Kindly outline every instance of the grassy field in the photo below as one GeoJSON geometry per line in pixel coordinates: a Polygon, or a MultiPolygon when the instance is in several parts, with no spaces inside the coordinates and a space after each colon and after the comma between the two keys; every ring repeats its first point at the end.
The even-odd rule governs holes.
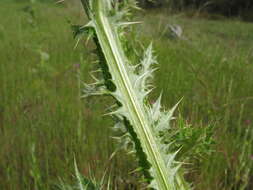
{"type": "MultiPolygon", "coordinates": [[[[74,50],[76,42],[73,38],[70,27],[71,24],[85,24],[85,18],[81,6],[46,4],[11,3],[1,0],[0,5],[0,189],[9,190],[46,190],[57,189],[60,179],[71,184],[73,180],[75,158],[81,173],[85,175],[94,174],[99,180],[106,169],[111,174],[114,184],[120,189],[140,189],[140,184],[136,181],[140,174],[130,174],[137,166],[134,158],[130,158],[123,151],[116,154],[113,159],[109,161],[110,155],[115,151],[116,144],[112,139],[113,133],[111,129],[113,122],[110,118],[103,116],[110,101],[106,98],[81,100],[81,81],[90,81],[89,71],[96,67],[93,63],[92,42],[85,46],[82,40],[74,50]]],[[[155,48],[158,60],[160,64],[154,81],[156,88],[151,97],[156,97],[163,90],[163,102],[167,107],[171,107],[183,97],[177,116],[181,115],[190,126],[201,128],[212,128],[215,143],[211,145],[212,151],[201,159],[194,160],[191,172],[187,176],[194,184],[197,190],[251,190],[253,186],[252,182],[253,160],[253,74],[253,23],[245,23],[238,20],[207,20],[197,17],[188,17],[183,14],[169,15],[166,10],[160,11],[155,10],[144,12],[137,16],[136,20],[142,20],[143,24],[135,27],[137,34],[136,41],[142,41],[146,46],[152,40],[155,48]],[[172,39],[167,24],[179,24],[183,29],[184,39],[172,39]]]]}

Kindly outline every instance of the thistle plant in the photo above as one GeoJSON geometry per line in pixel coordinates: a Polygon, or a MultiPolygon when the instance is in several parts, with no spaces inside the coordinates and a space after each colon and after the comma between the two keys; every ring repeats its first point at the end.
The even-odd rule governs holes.
{"type": "Polygon", "coordinates": [[[121,1],[113,0],[81,0],[87,15],[90,20],[88,24],[80,28],[80,31],[88,33],[89,37],[93,39],[97,47],[97,54],[99,58],[100,69],[96,70],[97,76],[93,75],[95,82],[91,84],[85,84],[85,96],[98,95],[108,95],[113,97],[116,101],[116,106],[113,106],[112,111],[108,114],[115,118],[116,122],[114,129],[118,131],[120,136],[115,137],[121,145],[137,156],[142,171],[146,180],[149,184],[147,188],[162,190],[188,190],[190,187],[183,178],[182,163],[176,161],[176,156],[179,150],[171,150],[172,142],[167,142],[165,136],[171,127],[169,123],[173,118],[173,113],[177,106],[168,111],[164,110],[161,105],[161,95],[152,105],[148,101],[148,96],[154,87],[149,83],[156,68],[153,67],[158,63],[153,55],[152,44],[145,50],[143,57],[139,63],[132,63],[127,55],[124,47],[127,40],[124,34],[125,29],[128,25],[135,24],[135,22],[129,22],[129,10],[136,7],[136,0],[125,0],[121,1]],[[98,79],[97,75],[103,77],[98,79]]]}
{"type": "Polygon", "coordinates": [[[57,185],[58,189],[61,190],[109,190],[111,189],[110,178],[110,176],[108,180],[104,179],[106,178],[106,172],[104,172],[104,173],[101,180],[98,181],[93,175],[89,176],[89,178],[86,177],[82,175],[79,171],[75,161],[75,170],[76,184],[74,185],[70,185],[66,184],[61,180],[59,185],[57,185]]]}

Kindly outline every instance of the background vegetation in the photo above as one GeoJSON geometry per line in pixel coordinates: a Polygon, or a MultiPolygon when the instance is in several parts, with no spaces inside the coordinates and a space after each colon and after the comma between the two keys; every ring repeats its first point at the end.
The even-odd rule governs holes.
{"type": "Polygon", "coordinates": [[[229,17],[240,17],[248,21],[253,21],[253,1],[249,0],[195,0],[158,0],[154,1],[146,0],[139,0],[141,5],[144,7],[148,8],[155,7],[169,7],[175,11],[195,10],[218,14],[223,15],[229,17]]]}
{"type": "MultiPolygon", "coordinates": [[[[114,185],[121,189],[140,189],[141,184],[137,182],[138,175],[130,172],[136,168],[135,160],[126,156],[124,152],[120,152],[110,161],[110,156],[115,149],[113,140],[108,137],[114,135],[110,128],[113,122],[109,118],[101,116],[110,100],[95,99],[89,100],[79,100],[81,81],[90,81],[89,73],[94,67],[92,53],[85,45],[84,40],[74,49],[76,43],[71,34],[71,24],[85,24],[85,19],[82,8],[78,2],[67,2],[63,4],[58,4],[43,2],[32,3],[28,1],[12,1],[2,0],[0,4],[0,139],[0,189],[10,190],[23,189],[28,190],[40,189],[47,190],[56,189],[60,178],[71,184],[73,180],[74,168],[74,156],[81,173],[88,176],[91,171],[98,180],[106,169],[111,174],[114,185]]],[[[253,115],[252,109],[253,103],[253,55],[252,51],[253,35],[253,25],[236,19],[227,19],[215,16],[220,20],[208,20],[203,18],[206,14],[200,11],[192,11],[190,15],[187,10],[171,15],[169,8],[163,7],[159,9],[152,9],[141,12],[135,20],[142,20],[143,24],[136,26],[137,37],[135,41],[142,41],[146,45],[153,39],[159,63],[159,69],[156,73],[155,82],[157,88],[151,96],[156,97],[163,88],[164,97],[163,102],[168,108],[184,97],[177,114],[179,118],[174,124],[179,127],[181,122],[187,123],[188,127],[182,135],[193,137],[191,127],[207,130],[207,139],[211,134],[215,140],[205,141],[213,148],[199,160],[192,160],[193,165],[186,165],[192,170],[186,177],[194,183],[197,190],[231,190],[252,189],[253,135],[252,125],[253,115]],[[174,38],[169,28],[169,24],[182,26],[183,32],[183,38],[174,38]]],[[[182,1],[185,8],[187,2],[182,1]]]]}

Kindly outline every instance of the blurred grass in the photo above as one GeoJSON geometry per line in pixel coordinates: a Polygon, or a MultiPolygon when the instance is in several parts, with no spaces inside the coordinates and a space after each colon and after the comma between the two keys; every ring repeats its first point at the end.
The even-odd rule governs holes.
{"type": "Polygon", "coordinates": [[[252,171],[252,159],[253,143],[250,136],[252,135],[252,129],[253,83],[253,51],[252,47],[253,37],[252,31],[253,27],[252,23],[244,23],[238,20],[221,20],[215,21],[198,18],[188,18],[183,15],[178,15],[170,16],[163,12],[150,14],[150,12],[145,15],[145,23],[142,30],[145,31],[145,37],[141,32],[139,37],[145,39],[150,38],[154,39],[155,48],[161,66],[156,74],[156,80],[155,84],[159,84],[157,92],[163,90],[164,98],[164,103],[171,106],[182,97],[184,97],[183,101],[179,108],[181,113],[190,123],[197,126],[202,122],[205,126],[209,123],[215,127],[216,151],[209,157],[205,158],[199,166],[201,170],[196,172],[199,178],[195,184],[198,189],[253,189],[252,185],[247,184],[252,180],[252,175],[248,174],[246,170],[252,171]],[[179,24],[183,29],[184,40],[173,40],[169,39],[168,24],[179,24]],[[247,148],[247,154],[241,153],[247,148]],[[244,181],[248,186],[243,186],[244,181]],[[248,129],[251,133],[248,137],[248,129]]]}
{"type": "Polygon", "coordinates": [[[68,20],[79,22],[81,17],[79,12],[73,12],[72,8],[60,7],[53,4],[35,4],[31,7],[24,3],[13,4],[9,3],[1,3],[0,12],[1,18],[1,43],[0,47],[1,67],[0,75],[1,85],[0,92],[1,106],[0,172],[1,180],[0,189],[32,189],[36,187],[40,189],[50,189],[59,178],[69,178],[73,173],[74,154],[82,171],[87,172],[89,165],[93,164],[95,170],[100,171],[100,167],[104,167],[101,158],[108,158],[114,149],[109,137],[111,122],[105,117],[100,116],[105,112],[100,111],[101,107],[97,100],[92,103],[86,102],[85,106],[79,99],[79,89],[78,72],[82,73],[82,80],[86,80],[92,66],[87,58],[90,53],[81,48],[74,50],[75,41],[72,36],[68,20]],[[30,13],[30,9],[34,12],[34,18],[30,13]]]}
{"type": "MultiPolygon", "coordinates": [[[[109,168],[115,181],[119,185],[119,189],[133,189],[136,184],[136,177],[128,173],[135,168],[135,162],[125,154],[120,153],[111,161],[107,161],[115,148],[110,128],[113,124],[110,118],[102,116],[111,100],[94,99],[82,101],[79,97],[80,92],[79,88],[80,82],[77,76],[81,72],[81,80],[86,81],[90,80],[88,73],[93,67],[90,49],[80,44],[74,51],[75,41],[71,35],[70,24],[85,24],[82,7],[70,4],[63,5],[47,4],[12,3],[3,1],[0,5],[0,134],[0,189],[54,189],[59,177],[71,182],[74,168],[74,155],[81,173],[88,175],[90,166],[92,172],[97,176],[101,176],[105,168],[109,168]]],[[[183,15],[170,16],[166,12],[156,11],[150,11],[138,16],[137,20],[143,20],[143,24],[137,26],[138,40],[147,45],[152,38],[160,65],[155,77],[155,84],[157,88],[151,96],[155,97],[162,89],[164,94],[163,103],[170,107],[184,97],[179,109],[184,118],[194,126],[214,125],[215,131],[215,138],[217,142],[214,153],[201,161],[188,177],[194,181],[198,190],[233,189],[237,190],[244,180],[252,180],[252,176],[244,177],[246,173],[245,166],[252,169],[251,159],[252,149],[252,135],[245,137],[246,131],[251,130],[253,119],[252,107],[253,103],[253,54],[252,50],[253,36],[253,25],[236,20],[225,20],[215,21],[198,18],[188,18],[183,15]],[[183,29],[184,40],[171,39],[167,28],[168,24],[179,24],[183,29]],[[243,155],[242,147],[246,147],[248,153],[243,155]]],[[[248,185],[248,190],[253,187],[248,185]]]]}

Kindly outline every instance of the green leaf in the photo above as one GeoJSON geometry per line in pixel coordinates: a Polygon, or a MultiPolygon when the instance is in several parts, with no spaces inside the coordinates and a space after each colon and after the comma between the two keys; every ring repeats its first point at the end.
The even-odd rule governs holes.
{"type": "Polygon", "coordinates": [[[190,188],[183,178],[180,169],[181,163],[176,162],[175,158],[178,150],[172,152],[170,148],[171,143],[167,144],[163,143],[163,138],[158,134],[170,128],[169,121],[173,119],[172,115],[175,108],[170,111],[162,111],[160,101],[160,97],[153,106],[146,103],[147,96],[152,90],[153,86],[149,83],[153,76],[153,72],[156,70],[153,66],[157,63],[153,55],[152,45],[150,45],[144,53],[142,61],[138,64],[130,63],[124,51],[122,39],[120,31],[122,31],[122,19],[126,18],[129,12],[129,7],[126,2],[131,2],[136,6],[135,1],[125,0],[120,7],[118,1],[106,0],[81,0],[83,4],[92,26],[94,28],[95,34],[93,38],[98,48],[101,65],[107,65],[102,68],[104,74],[104,86],[108,89],[108,93],[116,99],[118,107],[119,108],[109,113],[118,119],[116,120],[122,124],[117,124],[115,128],[120,130],[122,134],[118,139],[124,147],[130,148],[132,152],[136,153],[145,176],[150,183],[148,187],[161,190],[185,190],[190,188]],[[113,89],[109,89],[105,81],[110,81],[116,87],[113,89]]]}

